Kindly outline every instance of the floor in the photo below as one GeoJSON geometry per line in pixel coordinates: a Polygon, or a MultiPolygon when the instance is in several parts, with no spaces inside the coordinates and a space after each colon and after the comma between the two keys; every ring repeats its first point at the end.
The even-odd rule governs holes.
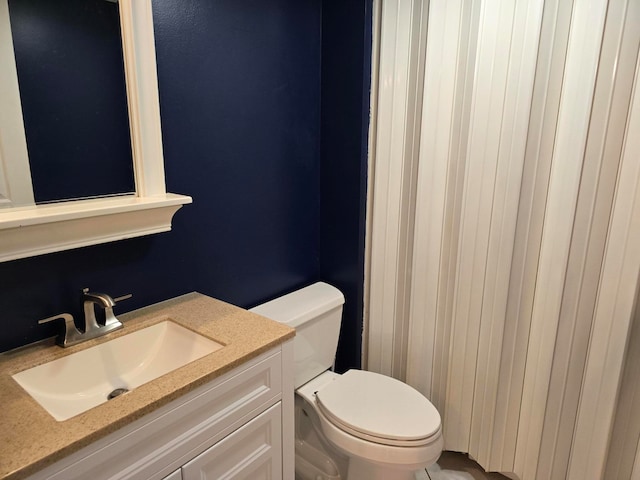
{"type": "Polygon", "coordinates": [[[479,465],[464,454],[452,452],[443,452],[437,463],[427,469],[427,473],[426,480],[509,480],[508,477],[495,473],[485,473],[483,469],[479,465]]]}

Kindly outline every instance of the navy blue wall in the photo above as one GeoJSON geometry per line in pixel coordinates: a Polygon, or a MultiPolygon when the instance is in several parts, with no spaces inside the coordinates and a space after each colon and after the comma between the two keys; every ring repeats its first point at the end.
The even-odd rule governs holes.
{"type": "MultiPolygon", "coordinates": [[[[184,0],[178,4],[170,0],[154,0],[154,16],[167,183],[168,190],[193,196],[194,203],[178,210],[170,233],[68,251],[0,264],[0,351],[53,335],[55,326],[38,326],[36,320],[65,310],[80,316],[79,291],[85,286],[115,295],[132,292],[135,297],[120,306],[120,313],[195,290],[247,308],[321,278],[336,284],[346,292],[348,309],[361,303],[362,284],[361,259],[363,249],[364,153],[363,99],[368,99],[368,68],[362,58],[368,58],[364,6],[371,0],[352,2],[355,7],[347,12],[359,33],[342,39],[357,43],[350,51],[354,64],[348,90],[333,93],[335,85],[327,69],[336,68],[326,56],[340,50],[339,38],[325,32],[330,11],[339,15],[338,3],[316,0],[184,0]],[[329,135],[336,102],[348,102],[349,120],[340,121],[331,137],[324,137],[325,129],[329,135]],[[348,154],[329,161],[334,144],[355,133],[358,146],[348,147],[348,154]],[[340,209],[340,204],[350,213],[331,224],[327,212],[340,209]],[[355,189],[347,197],[334,196],[332,191],[349,183],[355,189]]],[[[345,321],[343,368],[359,365],[361,314],[355,309],[345,321]]]]}
{"type": "Polygon", "coordinates": [[[338,371],[360,366],[363,310],[364,255],[368,127],[369,123],[370,63],[372,0],[347,1],[337,0],[325,0],[323,4],[322,37],[321,193],[320,239],[320,277],[341,289],[345,296],[342,327],[336,365],[338,371]]]}

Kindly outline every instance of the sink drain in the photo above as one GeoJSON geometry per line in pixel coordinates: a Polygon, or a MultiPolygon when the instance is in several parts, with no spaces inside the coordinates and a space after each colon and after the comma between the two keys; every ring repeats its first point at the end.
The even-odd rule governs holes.
{"type": "Polygon", "coordinates": [[[107,399],[110,400],[119,396],[123,394],[128,392],[129,390],[125,388],[117,388],[107,395],[107,399]]]}

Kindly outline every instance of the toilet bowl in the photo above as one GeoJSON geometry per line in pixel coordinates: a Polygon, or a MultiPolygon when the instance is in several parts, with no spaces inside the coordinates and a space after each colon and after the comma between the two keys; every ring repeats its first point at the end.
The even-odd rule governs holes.
{"type": "Polygon", "coordinates": [[[358,370],[350,370],[340,375],[329,370],[335,358],[344,298],[339,290],[324,283],[318,283],[253,308],[251,311],[296,328],[294,344],[296,401],[296,432],[296,479],[304,480],[415,480],[415,472],[435,463],[442,451],[443,441],[440,416],[435,407],[419,392],[403,382],[377,373],[358,370]]]}
{"type": "Polygon", "coordinates": [[[336,449],[349,458],[348,480],[370,479],[403,480],[413,480],[415,471],[435,463],[442,451],[443,444],[440,417],[434,406],[421,394],[402,382],[380,374],[357,370],[350,370],[342,375],[327,371],[296,390],[296,392],[315,413],[323,437],[336,449]]]}

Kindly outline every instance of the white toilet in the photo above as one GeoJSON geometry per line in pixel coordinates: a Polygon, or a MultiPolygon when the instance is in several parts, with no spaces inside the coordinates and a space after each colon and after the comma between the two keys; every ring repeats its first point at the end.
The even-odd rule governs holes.
{"type": "Polygon", "coordinates": [[[443,441],[440,416],[435,407],[421,393],[400,381],[380,374],[358,370],[350,370],[342,375],[329,371],[334,361],[338,342],[344,297],[340,291],[325,283],[317,283],[253,308],[253,312],[296,328],[296,336],[294,341],[296,406],[296,480],[412,480],[425,477],[416,474],[437,461],[442,451],[443,441]]]}

